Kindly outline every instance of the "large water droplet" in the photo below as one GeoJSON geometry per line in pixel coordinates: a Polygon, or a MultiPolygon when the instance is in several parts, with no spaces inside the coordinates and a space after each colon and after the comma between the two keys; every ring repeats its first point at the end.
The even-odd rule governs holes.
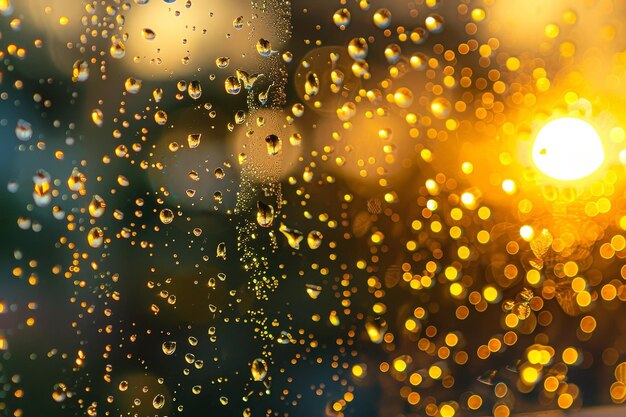
{"type": "Polygon", "coordinates": [[[348,45],[348,53],[351,58],[357,60],[362,60],[366,58],[368,53],[368,45],[366,40],[362,37],[358,37],[351,40],[348,45]]]}
{"type": "Polygon", "coordinates": [[[102,244],[104,241],[104,232],[98,227],[93,227],[89,232],[87,237],[88,243],[92,248],[99,248],[102,244]]]}
{"type": "Polygon", "coordinates": [[[241,85],[237,77],[231,76],[230,76],[226,78],[225,83],[225,89],[228,94],[236,95],[237,94],[241,91],[241,85]]]}
{"type": "Polygon", "coordinates": [[[268,205],[258,200],[257,205],[257,211],[256,218],[259,225],[263,227],[269,227],[272,225],[274,218],[274,208],[270,205],[268,205]]]}
{"type": "Polygon", "coordinates": [[[189,134],[187,138],[189,148],[194,149],[192,148],[196,148],[200,145],[202,133],[193,133],[193,134],[189,134]]]}
{"type": "Polygon", "coordinates": [[[157,394],[153,399],[152,404],[155,409],[160,409],[164,407],[166,401],[165,396],[161,394],[157,394]]]}
{"type": "Polygon", "coordinates": [[[252,362],[251,369],[252,376],[255,381],[262,381],[266,378],[268,370],[268,366],[265,360],[261,358],[257,358],[252,362]]]}
{"type": "Polygon", "coordinates": [[[167,355],[171,355],[175,353],[176,349],[176,342],[174,341],[166,341],[162,343],[162,349],[163,353],[167,355]]]}
{"type": "Polygon", "coordinates": [[[333,15],[333,21],[337,27],[344,29],[349,25],[351,19],[351,15],[349,10],[346,8],[341,8],[336,11],[333,15]]]}
{"type": "Polygon", "coordinates": [[[385,8],[381,8],[376,11],[373,16],[373,21],[376,26],[381,29],[385,29],[389,27],[391,23],[391,18],[392,16],[389,10],[385,8]]]}
{"type": "Polygon", "coordinates": [[[33,132],[32,125],[28,122],[22,119],[18,119],[15,130],[16,137],[22,141],[27,141],[32,138],[33,132]]]}
{"type": "Polygon", "coordinates": [[[125,84],[125,89],[127,93],[131,94],[135,94],[139,93],[140,90],[142,85],[142,81],[131,77],[130,77],[126,79],[125,84]]]}
{"type": "Polygon", "coordinates": [[[147,40],[153,40],[156,38],[156,34],[152,29],[148,28],[143,28],[141,32],[142,33],[142,37],[147,40]]]}
{"type": "Polygon", "coordinates": [[[314,230],[308,234],[307,238],[307,242],[310,248],[313,249],[317,249],[321,246],[323,237],[322,233],[318,231],[314,230]]]}
{"type": "Polygon", "coordinates": [[[89,76],[89,65],[87,61],[83,60],[76,60],[73,65],[72,77],[72,81],[77,82],[83,82],[87,80],[89,76]]]}
{"type": "Polygon", "coordinates": [[[96,195],[98,194],[94,195],[89,205],[89,212],[92,217],[97,218],[101,217],[104,214],[106,206],[104,199],[98,195],[96,195]]]}
{"type": "Polygon", "coordinates": [[[310,96],[314,96],[318,94],[320,81],[316,73],[314,72],[308,72],[305,78],[305,93],[310,96]]]}
{"type": "Polygon", "coordinates": [[[266,56],[266,57],[271,55],[272,51],[271,43],[267,40],[262,38],[258,40],[256,47],[258,53],[262,56],[266,56]]]}
{"type": "Polygon", "coordinates": [[[171,224],[174,219],[174,214],[171,209],[165,208],[160,211],[159,216],[160,219],[163,224],[171,224]]]}
{"type": "Polygon", "coordinates": [[[282,141],[277,135],[271,134],[267,136],[266,135],[265,141],[267,146],[267,150],[268,154],[272,156],[276,155],[281,151],[282,147],[282,141]]]}

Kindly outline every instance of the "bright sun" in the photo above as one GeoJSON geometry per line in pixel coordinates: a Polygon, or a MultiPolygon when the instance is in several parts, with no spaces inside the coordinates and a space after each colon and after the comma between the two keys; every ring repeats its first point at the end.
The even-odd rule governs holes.
{"type": "Polygon", "coordinates": [[[568,117],[553,120],[542,127],[536,137],[532,151],[532,159],[539,170],[548,176],[558,180],[567,181],[581,179],[595,172],[602,164],[604,160],[604,150],[601,139],[595,129],[588,123],[580,119],[568,117]]]}

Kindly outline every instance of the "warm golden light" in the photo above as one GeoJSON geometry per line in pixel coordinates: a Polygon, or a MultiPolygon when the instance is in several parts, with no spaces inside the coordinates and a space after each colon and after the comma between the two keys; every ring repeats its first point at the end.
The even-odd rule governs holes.
{"type": "Polygon", "coordinates": [[[557,180],[568,181],[581,179],[593,173],[600,167],[604,160],[604,149],[600,137],[594,128],[588,123],[580,119],[569,117],[555,119],[543,126],[537,135],[532,150],[533,161],[539,170],[548,176],[557,180]]]}

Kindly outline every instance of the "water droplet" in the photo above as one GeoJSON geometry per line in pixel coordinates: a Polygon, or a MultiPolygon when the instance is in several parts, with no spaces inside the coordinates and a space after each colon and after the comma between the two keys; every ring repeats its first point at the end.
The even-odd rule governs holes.
{"type": "Polygon", "coordinates": [[[308,72],[305,78],[305,93],[310,96],[314,96],[318,94],[320,81],[316,73],[314,72],[308,72]]]}
{"type": "Polygon", "coordinates": [[[381,29],[385,29],[389,27],[391,23],[391,18],[392,16],[389,10],[385,8],[381,8],[376,11],[373,16],[373,21],[376,26],[381,29]]]}
{"type": "Polygon", "coordinates": [[[55,205],[52,209],[53,217],[57,220],[61,220],[65,218],[65,211],[61,209],[61,207],[55,205]]]}
{"type": "Polygon", "coordinates": [[[427,66],[428,57],[422,53],[414,53],[409,60],[410,64],[411,64],[412,68],[419,70],[424,70],[427,66]]]}
{"type": "Polygon", "coordinates": [[[425,20],[425,25],[428,30],[432,33],[437,34],[442,32],[444,28],[444,19],[440,15],[435,14],[428,16],[425,20]]]}
{"type": "Polygon", "coordinates": [[[32,138],[33,132],[32,125],[28,122],[22,119],[18,119],[15,130],[15,134],[18,139],[22,141],[27,141],[32,138]]]}
{"type": "Polygon", "coordinates": [[[91,118],[93,123],[98,127],[102,127],[104,121],[104,117],[103,112],[99,109],[94,109],[91,114],[91,118]]]}
{"type": "Polygon", "coordinates": [[[311,299],[317,299],[322,291],[322,287],[317,285],[311,284],[306,284],[306,291],[308,295],[309,295],[311,299]]]}
{"type": "Polygon", "coordinates": [[[335,69],[331,71],[331,79],[332,83],[336,85],[340,85],[343,83],[344,79],[344,73],[340,70],[335,69]]]}
{"type": "Polygon", "coordinates": [[[266,135],[265,141],[267,146],[267,150],[268,154],[272,156],[276,155],[281,151],[282,147],[282,141],[277,135],[271,134],[267,136],[266,135]]]}
{"type": "Polygon", "coordinates": [[[94,195],[89,205],[89,212],[92,217],[97,218],[101,217],[104,214],[106,206],[104,199],[98,195],[96,195],[98,194],[94,195]]]}
{"type": "Polygon", "coordinates": [[[366,58],[368,53],[368,45],[366,40],[361,37],[357,37],[359,38],[354,38],[349,42],[348,47],[348,53],[351,58],[355,60],[362,60],[366,58]]]}
{"type": "Polygon", "coordinates": [[[53,387],[52,397],[54,401],[59,403],[64,401],[67,397],[67,388],[65,384],[61,383],[56,383],[53,387]]]}
{"type": "Polygon", "coordinates": [[[93,227],[89,232],[87,237],[88,243],[92,248],[98,248],[101,246],[104,241],[104,232],[98,227],[93,227]]]}
{"type": "Polygon", "coordinates": [[[193,134],[189,134],[187,138],[189,148],[194,149],[192,148],[196,148],[200,145],[202,133],[193,133],[193,134]]]}
{"type": "Polygon", "coordinates": [[[251,369],[252,376],[254,381],[262,381],[266,378],[268,370],[268,366],[265,360],[261,358],[257,358],[252,362],[251,369]]]}
{"type": "Polygon", "coordinates": [[[171,355],[175,353],[176,349],[176,342],[174,341],[166,341],[162,343],[162,349],[163,353],[167,355],[171,355]]]}
{"type": "Polygon", "coordinates": [[[400,59],[401,53],[401,48],[396,44],[389,44],[385,49],[384,54],[387,60],[390,64],[395,64],[400,59]]]}
{"type": "Polygon", "coordinates": [[[236,76],[237,78],[243,85],[247,90],[251,90],[253,88],[254,84],[259,77],[263,75],[261,74],[257,74],[249,75],[247,72],[237,68],[236,72],[236,76]]]}
{"type": "Polygon", "coordinates": [[[258,200],[257,205],[257,211],[256,218],[259,225],[263,227],[269,227],[272,225],[274,218],[274,208],[270,205],[268,205],[258,200]]]}
{"type": "Polygon", "coordinates": [[[126,52],[124,43],[120,40],[119,39],[114,41],[113,42],[109,51],[111,56],[116,59],[120,59],[124,57],[126,52]]]}
{"type": "Polygon", "coordinates": [[[43,170],[38,170],[33,178],[34,183],[33,196],[34,201],[37,206],[42,207],[46,206],[50,203],[52,198],[51,191],[51,177],[47,172],[43,170]]]}
{"type": "Polygon", "coordinates": [[[87,61],[83,60],[78,60],[73,63],[72,78],[72,82],[82,82],[86,81],[89,77],[89,65],[87,61]]]}
{"type": "Polygon", "coordinates": [[[451,103],[446,99],[442,97],[436,97],[431,103],[430,109],[434,116],[440,119],[445,119],[450,115],[451,107],[451,103]]]}
{"type": "Polygon", "coordinates": [[[295,117],[299,117],[303,116],[305,108],[303,104],[301,103],[297,103],[292,106],[292,112],[295,117]]]}
{"type": "Polygon", "coordinates": [[[300,247],[300,243],[303,239],[303,233],[298,230],[288,228],[285,224],[281,223],[279,230],[287,239],[290,246],[294,249],[298,250],[300,247]]]}
{"type": "Polygon", "coordinates": [[[233,27],[238,30],[242,29],[244,25],[244,18],[243,16],[239,16],[233,20],[233,27]]]}
{"type": "Polygon", "coordinates": [[[349,25],[351,19],[351,15],[349,10],[346,8],[343,8],[336,10],[334,14],[333,15],[333,21],[337,27],[346,29],[345,28],[349,25]]]}
{"type": "Polygon", "coordinates": [[[130,77],[126,79],[125,84],[125,89],[127,93],[132,94],[138,94],[140,90],[142,85],[142,81],[130,77]]]}
{"type": "Polygon", "coordinates": [[[67,181],[68,187],[71,191],[80,192],[84,189],[84,183],[86,182],[86,178],[77,168],[73,168],[73,169],[67,181]]]}
{"type": "Polygon", "coordinates": [[[142,33],[142,37],[147,40],[154,40],[156,36],[156,34],[152,29],[148,28],[143,28],[141,32],[142,33]]]}
{"type": "Polygon", "coordinates": [[[157,89],[153,90],[153,97],[155,101],[155,102],[159,103],[162,99],[163,95],[163,90],[160,88],[155,88],[157,89]]]}
{"type": "Polygon", "coordinates": [[[191,98],[195,100],[199,99],[200,98],[202,94],[202,90],[200,82],[196,80],[194,80],[189,83],[188,89],[188,93],[191,98]]]}
{"type": "Polygon", "coordinates": [[[349,120],[356,115],[356,106],[353,102],[348,102],[343,104],[341,108],[337,109],[337,114],[338,118],[342,121],[347,121],[349,120]]]}
{"type": "Polygon", "coordinates": [[[289,140],[291,145],[294,146],[301,146],[302,136],[300,133],[294,133],[290,136],[289,140]]]}
{"type": "Polygon", "coordinates": [[[240,110],[236,112],[234,117],[235,121],[235,123],[239,125],[244,123],[245,121],[246,114],[245,111],[241,110],[240,110]]]}
{"type": "Polygon", "coordinates": [[[261,105],[265,105],[267,102],[269,97],[269,93],[271,86],[271,84],[267,89],[266,91],[263,91],[259,93],[258,98],[261,105]]]}
{"type": "Polygon", "coordinates": [[[241,85],[237,77],[231,76],[230,76],[226,78],[225,83],[225,89],[228,94],[236,95],[237,94],[241,91],[241,85]]]}
{"type": "Polygon", "coordinates": [[[307,242],[310,248],[313,249],[317,249],[321,246],[323,237],[322,233],[318,231],[314,230],[308,234],[307,238],[307,242]]]}
{"type": "Polygon", "coordinates": [[[217,67],[221,69],[228,67],[228,66],[230,62],[230,58],[225,56],[221,57],[218,57],[215,62],[217,67]]]}
{"type": "Polygon", "coordinates": [[[383,340],[388,328],[386,322],[382,320],[376,320],[368,319],[365,323],[365,328],[368,335],[371,341],[376,344],[380,344],[383,340]]]}
{"type": "Polygon", "coordinates": [[[226,253],[227,249],[226,248],[226,244],[223,242],[222,242],[218,244],[216,251],[216,256],[225,260],[226,260],[226,253]]]}
{"type": "Polygon", "coordinates": [[[155,409],[160,409],[164,407],[166,401],[165,396],[161,394],[157,394],[153,399],[152,404],[155,409]]]}
{"type": "Polygon", "coordinates": [[[418,28],[413,29],[410,35],[410,38],[413,43],[419,45],[424,44],[427,38],[429,33],[425,28],[421,27],[416,27],[418,28]]]}
{"type": "Polygon", "coordinates": [[[1,0],[0,3],[0,14],[3,16],[8,16],[12,14],[13,10],[13,0],[1,0]]]}
{"type": "Polygon", "coordinates": [[[266,57],[271,55],[272,51],[271,43],[267,40],[262,38],[260,38],[257,43],[256,47],[257,51],[261,56],[265,56],[266,57]]]}
{"type": "Polygon", "coordinates": [[[293,338],[291,334],[286,331],[282,330],[280,334],[277,339],[278,343],[283,344],[288,344],[292,342],[293,338]]]}
{"type": "Polygon", "coordinates": [[[171,224],[174,219],[174,214],[171,209],[165,208],[160,211],[159,216],[160,219],[163,224],[171,224]]]}
{"type": "Polygon", "coordinates": [[[155,122],[159,125],[163,125],[167,123],[168,116],[166,112],[162,110],[160,110],[155,113],[154,118],[155,122]]]}
{"type": "Polygon", "coordinates": [[[194,181],[199,181],[200,179],[200,178],[199,174],[195,171],[194,172],[193,170],[188,172],[188,178],[189,178],[194,181]]]}
{"type": "Polygon", "coordinates": [[[406,108],[410,106],[413,102],[413,94],[411,90],[405,87],[400,87],[402,88],[397,89],[393,97],[396,105],[401,108],[406,108]]]}
{"type": "Polygon", "coordinates": [[[369,71],[369,65],[366,61],[362,60],[357,60],[352,64],[351,69],[353,73],[356,77],[365,79],[369,79],[371,75],[369,71]]]}

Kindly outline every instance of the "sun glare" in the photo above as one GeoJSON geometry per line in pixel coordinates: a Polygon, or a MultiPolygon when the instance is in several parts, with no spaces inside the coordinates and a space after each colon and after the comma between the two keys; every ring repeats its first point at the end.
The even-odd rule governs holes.
{"type": "Polygon", "coordinates": [[[577,180],[588,176],[595,172],[602,164],[605,157],[602,142],[596,130],[587,122],[576,118],[566,117],[554,120],[548,123],[541,128],[535,140],[532,151],[532,158],[534,163],[541,172],[554,179],[565,181],[577,180]]]}

